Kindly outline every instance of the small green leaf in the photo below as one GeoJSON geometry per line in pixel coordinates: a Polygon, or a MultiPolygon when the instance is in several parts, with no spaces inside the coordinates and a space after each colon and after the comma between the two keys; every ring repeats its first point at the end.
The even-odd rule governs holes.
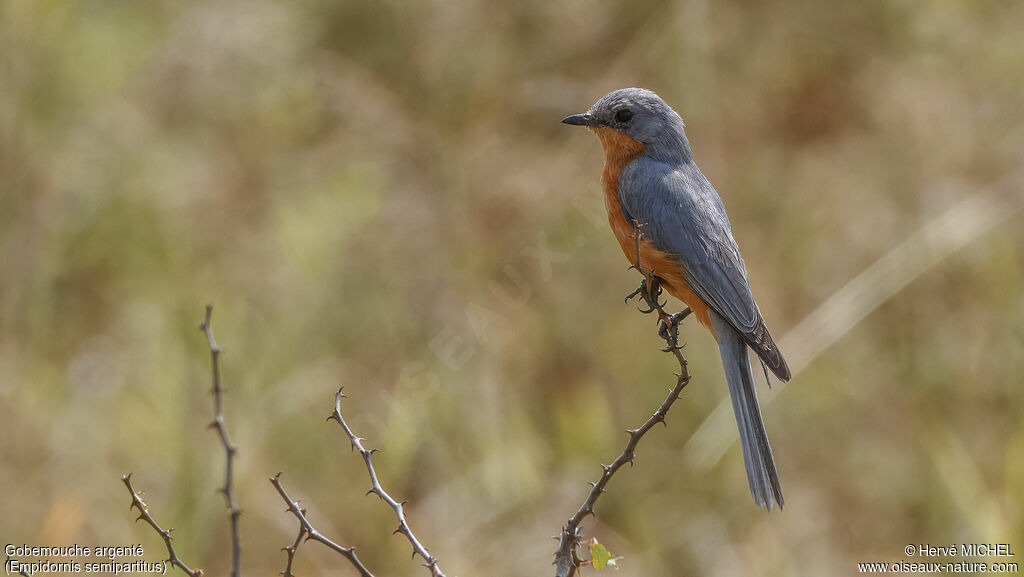
{"type": "Polygon", "coordinates": [[[601,570],[608,566],[618,569],[617,562],[623,557],[613,555],[607,548],[599,543],[596,538],[593,538],[590,544],[591,561],[592,565],[595,570],[601,570]]]}

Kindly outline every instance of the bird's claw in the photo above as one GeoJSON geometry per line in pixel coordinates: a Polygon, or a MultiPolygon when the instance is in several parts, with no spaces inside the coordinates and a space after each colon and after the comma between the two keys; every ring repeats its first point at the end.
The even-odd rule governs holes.
{"type": "Polygon", "coordinates": [[[640,308],[638,306],[638,311],[642,313],[643,314],[649,314],[658,309],[654,308],[656,307],[650,306],[651,307],[646,309],[640,308]]]}
{"type": "Polygon", "coordinates": [[[673,350],[678,350],[682,348],[678,343],[679,331],[679,326],[684,319],[693,312],[688,306],[686,309],[669,316],[659,322],[659,334],[666,342],[668,346],[662,351],[669,352],[673,350]]]}
{"type": "Polygon", "coordinates": [[[628,305],[629,301],[641,294],[641,293],[646,291],[645,283],[643,281],[640,286],[624,298],[624,303],[628,305]]]}
{"type": "Polygon", "coordinates": [[[658,298],[663,290],[657,277],[651,277],[650,284],[647,278],[642,279],[639,287],[624,298],[624,302],[628,303],[632,299],[638,297],[647,305],[648,309],[640,308],[638,309],[641,313],[648,314],[664,307],[666,303],[659,303],[658,298]]]}
{"type": "Polygon", "coordinates": [[[664,306],[668,303],[658,301],[662,291],[661,283],[657,276],[651,275],[643,279],[638,288],[625,297],[626,304],[634,298],[639,298],[648,308],[637,308],[642,313],[647,314],[658,311],[662,317],[659,321],[659,334],[666,342],[668,346],[661,350],[669,352],[683,348],[678,344],[678,326],[692,312],[689,307],[672,315],[664,314],[664,306]]]}

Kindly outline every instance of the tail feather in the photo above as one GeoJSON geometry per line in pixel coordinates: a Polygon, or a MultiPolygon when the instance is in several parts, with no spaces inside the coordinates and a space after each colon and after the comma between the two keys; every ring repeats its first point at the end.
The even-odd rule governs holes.
{"type": "Polygon", "coordinates": [[[751,494],[757,504],[770,510],[774,506],[783,507],[784,501],[774,460],[761,415],[746,343],[741,334],[715,312],[711,310],[710,317],[718,343],[738,427],[751,494]]]}

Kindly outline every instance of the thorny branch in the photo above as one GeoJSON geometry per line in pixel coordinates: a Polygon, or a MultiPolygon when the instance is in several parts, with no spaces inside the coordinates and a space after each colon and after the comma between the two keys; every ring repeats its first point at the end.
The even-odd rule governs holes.
{"type": "Polygon", "coordinates": [[[298,502],[291,499],[280,482],[280,472],[269,480],[289,507],[288,511],[292,513],[299,522],[300,526],[298,535],[294,543],[289,547],[284,548],[288,555],[286,569],[280,574],[284,577],[293,577],[291,570],[293,558],[302,539],[318,541],[346,558],[355,567],[362,577],[375,577],[357,557],[354,547],[345,547],[326,537],[311,525],[305,515],[305,510],[301,508],[298,502]]]}
{"type": "Polygon", "coordinates": [[[285,569],[279,574],[283,577],[295,577],[294,573],[292,573],[292,566],[294,558],[298,548],[306,534],[307,534],[305,528],[300,522],[298,534],[293,544],[281,549],[287,553],[287,560],[285,569]]]}
{"type": "Polygon", "coordinates": [[[665,303],[659,303],[661,288],[655,271],[644,270],[640,257],[640,242],[643,237],[641,224],[634,220],[633,235],[636,247],[636,258],[634,267],[644,277],[638,289],[626,297],[626,302],[638,295],[649,308],[642,313],[657,312],[659,321],[659,335],[666,340],[667,346],[664,351],[672,353],[678,361],[680,369],[676,376],[676,383],[658,409],[639,427],[627,431],[629,438],[622,452],[610,465],[602,465],[603,472],[599,481],[590,483],[591,489],[583,504],[568,521],[558,537],[559,546],[555,554],[556,577],[573,577],[582,562],[577,553],[581,538],[578,525],[589,515],[594,515],[594,505],[615,473],[626,463],[633,464],[636,447],[643,436],[657,423],[666,423],[666,414],[690,380],[686,361],[678,344],[678,326],[691,312],[689,307],[672,316],[664,310],[665,303]]]}
{"type": "Polygon", "coordinates": [[[404,510],[405,501],[400,502],[391,497],[383,488],[379,480],[372,461],[372,456],[378,449],[365,449],[362,443],[363,439],[357,436],[351,429],[344,419],[341,413],[341,399],[344,398],[343,390],[339,389],[336,394],[334,410],[327,420],[335,420],[344,430],[353,448],[359,451],[365,463],[372,485],[367,494],[371,493],[375,494],[392,508],[398,520],[398,526],[395,532],[403,534],[413,547],[413,556],[418,555],[424,560],[424,564],[430,571],[433,577],[446,577],[439,567],[437,559],[431,555],[416,537],[407,522],[404,510]]]}
{"type": "Polygon", "coordinates": [[[144,520],[160,535],[164,542],[169,556],[166,562],[178,567],[184,571],[191,577],[202,577],[204,574],[203,570],[198,568],[193,569],[183,562],[177,555],[173,547],[171,534],[173,527],[165,530],[157,523],[150,513],[148,507],[141,497],[141,494],[135,491],[131,482],[131,473],[122,476],[122,480],[128,489],[132,496],[132,502],[129,509],[136,508],[139,512],[139,516],[136,520],[144,520]]]}
{"type": "Polygon", "coordinates": [[[223,411],[223,394],[224,390],[221,379],[219,358],[222,350],[216,342],[213,332],[211,322],[213,306],[207,305],[204,319],[198,328],[205,334],[211,355],[212,375],[213,382],[212,389],[214,400],[215,417],[209,427],[216,429],[224,447],[226,456],[226,472],[224,485],[219,491],[224,495],[230,517],[232,540],[232,564],[231,577],[240,577],[240,559],[241,553],[239,523],[241,511],[235,498],[233,486],[234,474],[234,460],[237,454],[237,447],[230,440],[223,411]]]}
{"type": "MultiPolygon", "coordinates": [[[[205,334],[211,355],[215,421],[208,426],[216,429],[224,447],[226,455],[226,473],[225,484],[219,491],[225,496],[231,520],[232,544],[232,568],[231,577],[240,577],[240,557],[241,553],[239,527],[238,521],[241,511],[235,499],[233,487],[234,471],[234,460],[238,448],[230,442],[223,411],[223,388],[221,379],[219,358],[221,351],[215,340],[211,325],[212,305],[207,305],[204,319],[198,328],[205,334]]],[[[168,562],[180,568],[192,577],[202,577],[203,573],[201,569],[192,569],[180,560],[176,554],[172,544],[171,529],[163,530],[151,516],[145,503],[133,488],[131,482],[131,473],[122,476],[122,480],[132,494],[133,501],[131,507],[137,508],[140,513],[138,519],[144,520],[163,538],[169,554],[168,562]]]]}

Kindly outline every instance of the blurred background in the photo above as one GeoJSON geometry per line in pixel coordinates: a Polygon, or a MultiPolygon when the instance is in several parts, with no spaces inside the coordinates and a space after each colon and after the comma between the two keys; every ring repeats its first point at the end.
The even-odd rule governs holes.
{"type": "MultiPolygon", "coordinates": [[[[3,543],[109,545],[142,543],[151,562],[164,556],[158,536],[134,519],[120,475],[129,471],[186,561],[221,576],[230,568],[229,533],[222,497],[223,451],[213,433],[208,350],[197,327],[208,302],[223,355],[228,427],[240,450],[237,470],[245,574],[277,574],[297,528],[266,478],[277,472],[323,533],[352,546],[377,575],[421,575],[387,507],[371,496],[363,464],[328,416],[337,386],[346,386],[345,414],[371,447],[386,490],[409,503],[410,522],[448,575],[548,575],[557,533],[607,463],[674,384],[674,360],[661,352],[654,319],[621,300],[638,282],[607,228],[599,183],[602,153],[594,135],[558,123],[614,88],[636,85],[656,90],[683,115],[698,163],[725,200],[763,314],[798,374],[785,388],[761,386],[765,415],[787,499],[786,511],[767,514],[753,506],[734,434],[718,353],[708,333],[691,321],[682,329],[693,380],[662,427],[643,440],[635,467],[620,471],[582,530],[622,556],[618,575],[827,575],[856,573],[856,561],[903,560],[906,544],[1010,543],[1020,562],[1024,546],[1024,226],[1019,210],[1024,203],[1024,4],[1017,2],[561,2],[539,1],[146,2],[11,0],[0,3],[0,534],[3,543]]],[[[345,561],[312,542],[297,555],[298,575],[353,575],[345,561]]]]}

